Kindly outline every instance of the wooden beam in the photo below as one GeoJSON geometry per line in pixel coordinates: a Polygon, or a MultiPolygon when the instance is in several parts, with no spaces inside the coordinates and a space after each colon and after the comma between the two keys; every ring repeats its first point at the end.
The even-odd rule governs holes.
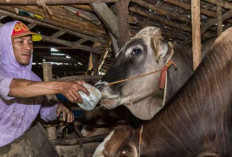
{"type": "Polygon", "coordinates": [[[219,36],[223,31],[223,26],[222,28],[223,23],[222,16],[222,7],[218,5],[217,6],[217,35],[219,36]]]}
{"type": "Polygon", "coordinates": [[[136,0],[132,0],[130,1],[134,2],[139,5],[149,10],[155,11],[158,14],[171,17],[171,18],[181,21],[191,23],[190,17],[189,19],[187,16],[188,15],[181,15],[176,13],[172,11],[168,11],[168,10],[164,8],[158,7],[150,3],[145,2],[147,1],[136,0]]]}
{"type": "Polygon", "coordinates": [[[100,80],[103,76],[101,75],[95,76],[97,75],[77,75],[79,76],[75,76],[63,77],[58,79],[54,79],[52,80],[62,81],[66,81],[79,80],[92,81],[96,81],[100,80]]]}
{"type": "Polygon", "coordinates": [[[74,44],[71,42],[59,39],[54,39],[44,35],[42,35],[42,40],[47,42],[54,43],[66,46],[76,48],[74,49],[79,49],[95,53],[100,54],[102,53],[101,50],[87,46],[83,45],[78,45],[74,44]]]}
{"type": "Polygon", "coordinates": [[[191,3],[191,9],[192,25],[192,42],[193,58],[193,66],[194,70],[196,69],[199,64],[201,60],[201,42],[200,25],[200,0],[192,0],[191,3]]]}
{"type": "Polygon", "coordinates": [[[66,63],[70,63],[77,64],[78,62],[78,61],[72,58],[57,57],[53,56],[44,56],[34,55],[34,57],[33,61],[35,62],[42,61],[44,58],[45,60],[45,62],[57,62],[66,63]]]}
{"type": "Polygon", "coordinates": [[[33,23],[31,23],[26,26],[30,29],[34,28],[37,24],[33,23]]]}
{"type": "MultiPolygon", "coordinates": [[[[99,72],[104,63],[108,54],[109,50],[107,47],[104,52],[105,53],[102,53],[101,57],[98,63],[98,70],[99,72]]],[[[109,48],[112,43],[112,41],[109,37],[108,42],[108,46],[109,48]]]]}
{"type": "Polygon", "coordinates": [[[114,55],[115,55],[116,57],[119,52],[120,51],[117,40],[111,32],[109,32],[109,33],[112,43],[114,55]]]}
{"type": "MultiPolygon", "coordinates": [[[[163,0],[163,1],[179,7],[183,8],[187,10],[191,10],[191,4],[182,2],[181,1],[169,0],[163,0]]],[[[213,17],[216,17],[216,13],[212,11],[206,10],[208,9],[201,8],[201,10],[200,10],[202,14],[213,17]]]]}
{"type": "MultiPolygon", "coordinates": [[[[52,65],[49,63],[44,63],[42,64],[43,70],[43,81],[51,81],[52,79],[52,73],[53,75],[52,70],[52,65]]],[[[53,101],[54,103],[54,101],[57,102],[57,99],[55,95],[53,94],[49,95],[46,95],[46,96],[49,101],[53,101]]]]}
{"type": "MultiPolygon", "coordinates": [[[[187,10],[191,10],[191,4],[187,3],[185,3],[178,1],[168,0],[164,0],[164,2],[166,2],[176,6],[178,6],[187,10]]],[[[217,15],[215,12],[202,8],[201,8],[200,12],[202,13],[200,14],[206,15],[211,17],[215,17],[216,19],[217,15]]],[[[232,20],[228,20],[228,22],[232,23],[232,20]]]]}
{"type": "Polygon", "coordinates": [[[62,35],[66,33],[67,32],[63,30],[59,30],[61,31],[58,31],[51,36],[49,37],[54,39],[57,38],[62,35]]]}
{"type": "MultiPolygon", "coordinates": [[[[203,33],[207,31],[207,29],[216,24],[217,24],[217,18],[212,19],[207,22],[208,23],[203,24],[201,29],[201,33],[203,33]]],[[[228,11],[222,15],[222,21],[226,21],[225,20],[230,18],[231,16],[232,18],[232,9],[228,11]]]]}
{"type": "Polygon", "coordinates": [[[227,9],[232,9],[232,3],[227,2],[223,0],[224,1],[214,0],[203,0],[205,1],[213,4],[218,5],[227,9]]]}
{"type": "MultiPolygon", "coordinates": [[[[98,66],[98,59],[99,61],[98,56],[99,55],[93,54],[92,53],[93,57],[92,55],[93,59],[92,57],[93,65],[93,74],[95,75],[99,75],[98,66]]],[[[100,46],[100,43],[99,42],[95,42],[93,46],[93,48],[96,48],[100,46]]]]}
{"type": "MultiPolygon", "coordinates": [[[[119,0],[43,0],[44,3],[50,5],[60,5],[64,4],[62,5],[78,4],[85,4],[97,2],[108,3],[116,2],[119,0]]],[[[0,4],[3,5],[36,5],[40,4],[38,0],[0,0],[0,4]]]]}
{"type": "Polygon", "coordinates": [[[134,13],[138,14],[142,16],[148,17],[152,19],[160,22],[164,24],[169,26],[174,27],[187,32],[191,32],[192,31],[190,27],[185,25],[174,22],[167,19],[165,19],[159,16],[154,15],[149,13],[145,13],[144,10],[141,9],[137,7],[138,8],[134,7],[130,7],[129,10],[130,11],[134,13]]]}
{"type": "Polygon", "coordinates": [[[91,3],[90,5],[95,12],[100,18],[108,29],[115,37],[117,39],[119,39],[119,32],[118,23],[118,19],[113,13],[111,9],[104,3],[91,3]]]}
{"type": "Polygon", "coordinates": [[[77,41],[73,42],[73,44],[77,44],[78,45],[83,43],[88,40],[84,39],[80,39],[77,41]]]}
{"type": "Polygon", "coordinates": [[[129,12],[128,10],[129,0],[118,0],[120,1],[116,2],[116,6],[118,18],[119,32],[119,45],[120,49],[130,38],[130,34],[129,21],[129,12]]]}
{"type": "Polygon", "coordinates": [[[48,16],[45,14],[44,13],[43,9],[36,6],[23,6],[25,7],[19,6],[13,6],[30,12],[32,12],[38,14],[45,17],[47,17],[42,20],[43,21],[47,20],[45,21],[50,24],[66,28],[70,30],[75,30],[80,32],[80,33],[89,35],[101,38],[105,38],[107,35],[105,30],[102,26],[98,26],[92,23],[82,19],[81,17],[76,16],[76,14],[74,14],[66,10],[65,10],[61,7],[57,6],[53,6],[49,7],[50,10],[55,13],[57,13],[52,16],[48,16]]]}
{"type": "MultiPolygon", "coordinates": [[[[61,27],[57,27],[60,26],[61,26],[61,24],[53,25],[55,23],[51,24],[53,23],[48,23],[48,21],[44,20],[42,21],[44,22],[40,21],[39,21],[25,17],[19,16],[14,13],[9,12],[8,8],[7,11],[4,10],[0,10],[0,13],[14,18],[36,24],[50,28],[58,30],[65,31],[70,34],[83,38],[87,39],[91,41],[96,41],[103,42],[107,43],[106,42],[105,40],[101,38],[97,38],[92,36],[90,36],[77,32],[77,30],[73,30],[73,29],[71,30],[67,29],[67,30],[61,27]]],[[[3,8],[6,9],[6,7],[2,7],[0,6],[1,9],[3,8]]]]}

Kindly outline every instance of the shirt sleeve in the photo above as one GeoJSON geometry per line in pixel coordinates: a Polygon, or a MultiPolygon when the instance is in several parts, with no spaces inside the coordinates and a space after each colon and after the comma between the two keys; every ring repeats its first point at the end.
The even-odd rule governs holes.
{"type": "Polygon", "coordinates": [[[10,89],[10,84],[13,78],[8,77],[4,77],[0,76],[0,94],[4,99],[9,100],[15,98],[15,97],[8,96],[10,89]]]}
{"type": "Polygon", "coordinates": [[[57,116],[57,113],[56,112],[58,104],[48,107],[49,106],[42,106],[40,110],[40,116],[43,120],[47,122],[50,121],[56,120],[57,116]]]}

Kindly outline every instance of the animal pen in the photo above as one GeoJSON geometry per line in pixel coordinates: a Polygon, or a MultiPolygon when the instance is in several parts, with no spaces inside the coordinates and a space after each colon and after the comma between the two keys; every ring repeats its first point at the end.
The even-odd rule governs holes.
{"type": "MultiPolygon", "coordinates": [[[[19,20],[23,22],[33,31],[42,35],[42,41],[34,44],[33,65],[32,70],[45,81],[54,80],[84,80],[90,84],[94,84],[102,78],[114,62],[117,55],[120,50],[127,41],[143,28],[149,26],[160,28],[163,37],[165,41],[176,42],[192,48],[193,60],[193,69],[196,69],[202,58],[202,50],[201,43],[207,42],[210,39],[218,36],[232,24],[232,2],[229,0],[0,0],[0,25],[13,20],[19,20]]],[[[54,96],[48,95],[49,99],[55,101],[63,101],[72,109],[76,116],[73,124],[66,124],[58,120],[51,124],[43,124],[47,131],[49,138],[61,156],[92,156],[93,152],[96,147],[104,138],[111,129],[118,125],[128,125],[138,120],[136,118],[128,120],[128,116],[123,116],[116,111],[107,110],[99,105],[94,111],[84,111],[75,104],[70,103],[61,96],[54,96]],[[84,134],[81,129],[90,127],[90,130],[84,134]],[[107,128],[102,131],[96,132],[100,128],[107,128]]],[[[122,112],[119,108],[119,112],[129,116],[128,110],[122,112]]]]}

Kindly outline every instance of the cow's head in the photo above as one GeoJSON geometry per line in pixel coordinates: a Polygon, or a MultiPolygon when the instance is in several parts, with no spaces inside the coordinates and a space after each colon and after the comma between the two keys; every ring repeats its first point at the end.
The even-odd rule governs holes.
{"type": "Polygon", "coordinates": [[[139,145],[139,139],[135,133],[133,129],[127,126],[124,126],[124,127],[113,130],[104,140],[101,144],[97,147],[93,156],[96,157],[133,157],[139,157],[139,149],[138,151],[139,145]]]}
{"type": "MultiPolygon", "coordinates": [[[[128,42],[125,45],[120,51],[116,59],[116,61],[106,74],[102,79],[102,82],[106,82],[110,83],[116,81],[143,74],[162,69],[169,57],[168,45],[162,38],[160,29],[153,27],[147,27],[139,32],[128,42]]],[[[154,74],[139,78],[116,84],[111,86],[107,86],[101,90],[103,98],[101,103],[105,108],[111,109],[123,104],[137,117],[141,119],[146,120],[151,119],[161,108],[163,100],[163,95],[164,91],[159,89],[159,79],[160,73],[156,73],[154,74]]]]}

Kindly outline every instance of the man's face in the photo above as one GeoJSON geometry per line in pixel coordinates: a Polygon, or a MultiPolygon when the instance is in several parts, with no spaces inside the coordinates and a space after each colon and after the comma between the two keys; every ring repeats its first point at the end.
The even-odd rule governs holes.
{"type": "Polygon", "coordinates": [[[28,65],[30,62],[31,57],[33,50],[33,44],[32,39],[30,35],[21,37],[13,39],[12,40],[12,44],[14,52],[15,57],[18,62],[23,65],[28,65]]]}

